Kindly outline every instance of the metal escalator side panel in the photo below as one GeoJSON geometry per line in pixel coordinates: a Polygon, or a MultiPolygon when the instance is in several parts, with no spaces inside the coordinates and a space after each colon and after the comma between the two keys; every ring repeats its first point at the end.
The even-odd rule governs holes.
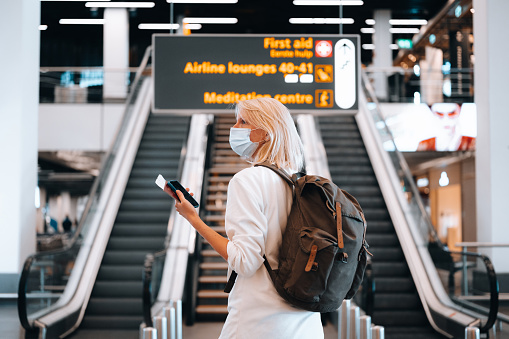
{"type": "Polygon", "coordinates": [[[150,100],[152,90],[149,79],[145,79],[142,84],[134,108],[135,113],[129,123],[120,145],[118,153],[124,156],[118,156],[113,163],[109,176],[105,182],[103,190],[109,194],[103,195],[97,205],[94,221],[86,236],[75,265],[84,265],[83,273],[79,276],[72,273],[67,288],[69,288],[69,300],[63,300],[61,308],[38,319],[38,323],[46,327],[48,336],[53,333],[64,336],[74,331],[80,324],[87,306],[109,237],[131,170],[143,131],[149,114],[150,100]],[[70,315],[79,313],[74,325],[69,330],[69,321],[65,319],[70,315]],[[64,330],[63,335],[60,329],[64,330]]]}
{"type": "Polygon", "coordinates": [[[451,332],[457,334],[462,332],[467,325],[477,320],[471,316],[457,309],[445,292],[428,252],[421,232],[411,218],[407,218],[406,214],[411,213],[410,208],[402,191],[396,188],[400,186],[400,181],[389,157],[382,147],[383,143],[376,129],[374,121],[369,112],[365,95],[362,91],[359,96],[359,112],[356,116],[356,120],[369,156],[384,199],[387,203],[387,207],[398,237],[421,301],[429,321],[435,330],[448,337],[452,337],[451,332]],[[448,319],[448,324],[443,324],[441,319],[448,319]],[[436,322],[441,322],[440,327],[436,322]]]}

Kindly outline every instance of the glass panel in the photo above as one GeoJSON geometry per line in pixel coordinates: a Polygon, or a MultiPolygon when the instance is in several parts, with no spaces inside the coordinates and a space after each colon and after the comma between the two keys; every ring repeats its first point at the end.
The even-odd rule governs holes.
{"type": "Polygon", "coordinates": [[[445,291],[448,292],[453,301],[463,306],[468,302],[474,304],[474,299],[477,304],[482,306],[482,310],[487,316],[489,307],[489,290],[487,266],[478,258],[479,254],[464,255],[460,252],[450,252],[446,244],[441,242],[422,201],[414,179],[402,154],[398,151],[391,133],[385,122],[373,89],[367,76],[363,73],[363,88],[368,104],[368,110],[374,121],[382,145],[394,167],[399,181],[399,188],[406,198],[408,205],[405,212],[410,221],[418,227],[418,234],[413,234],[416,244],[422,247],[427,248],[436,267],[445,291]],[[481,294],[485,301],[479,301],[481,294]],[[479,297],[473,298],[474,295],[479,297]]]}

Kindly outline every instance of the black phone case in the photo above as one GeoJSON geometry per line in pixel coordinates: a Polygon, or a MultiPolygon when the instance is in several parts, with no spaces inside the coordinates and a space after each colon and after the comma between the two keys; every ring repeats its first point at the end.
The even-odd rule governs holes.
{"type": "Polygon", "coordinates": [[[168,182],[169,187],[176,193],[176,189],[177,190],[181,191],[184,195],[184,196],[195,208],[199,207],[199,204],[198,203],[187,191],[179,182],[175,180],[172,180],[168,182]]]}

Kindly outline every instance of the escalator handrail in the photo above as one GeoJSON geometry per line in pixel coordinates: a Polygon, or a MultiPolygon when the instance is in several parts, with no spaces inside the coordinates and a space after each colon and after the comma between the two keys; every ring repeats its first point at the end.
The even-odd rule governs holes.
{"type": "MultiPolygon", "coordinates": [[[[410,170],[406,161],[400,151],[394,146],[394,152],[398,159],[400,165],[407,180],[412,192],[411,192],[414,196],[421,214],[425,219],[427,227],[433,238],[439,245],[443,247],[443,244],[440,240],[436,231],[432,225],[432,222],[427,212],[421,199],[419,194],[418,189],[414,181],[410,170]]],[[[371,98],[376,105],[378,112],[378,116],[380,120],[384,122],[384,131],[389,135],[392,142],[395,146],[394,138],[393,134],[387,126],[384,119],[382,113],[378,109],[380,106],[374,90],[365,72],[361,72],[362,76],[362,82],[365,88],[368,92],[371,98]]]]}
{"type": "MultiPolygon", "coordinates": [[[[499,306],[499,286],[497,276],[493,265],[489,257],[480,253],[472,252],[455,251],[451,251],[447,249],[443,249],[446,253],[453,254],[465,256],[473,256],[480,259],[484,264],[486,268],[490,289],[490,305],[488,314],[488,318],[485,323],[480,329],[480,333],[488,333],[490,329],[492,329],[497,319],[498,312],[499,306]]],[[[483,310],[479,308],[475,308],[475,311],[479,312],[483,312],[483,310]]]]}
{"type": "Polygon", "coordinates": [[[147,66],[151,50],[151,45],[146,49],[144,57],[136,73],[135,79],[133,82],[132,89],[126,100],[126,106],[122,120],[115,133],[114,141],[111,145],[101,165],[101,170],[99,174],[96,178],[92,187],[84,210],[75,232],[69,243],[61,249],[41,252],[30,255],[25,261],[20,277],[18,288],[18,301],[17,303],[20,322],[24,329],[28,331],[32,331],[37,329],[30,324],[27,312],[26,293],[29,274],[33,263],[38,259],[52,255],[56,255],[68,252],[75,247],[87,220],[93,203],[96,198],[98,188],[103,180],[105,180],[106,173],[105,168],[110,167],[115,159],[114,153],[118,148],[120,143],[119,136],[122,130],[126,127],[128,118],[127,113],[129,107],[129,103],[135,99],[135,93],[142,82],[141,78],[147,66]]]}
{"type": "MultiPolygon", "coordinates": [[[[430,235],[441,251],[451,254],[470,255],[476,256],[482,260],[485,264],[487,269],[487,275],[490,282],[490,307],[488,320],[486,324],[482,327],[482,331],[488,331],[490,327],[486,326],[492,324],[496,320],[496,316],[498,312],[498,284],[496,274],[490,259],[486,256],[479,253],[469,252],[458,252],[450,251],[448,247],[442,243],[425,208],[407,163],[403,156],[396,147],[394,147],[394,152],[398,158],[399,164],[407,181],[425,224],[430,235]]],[[[384,132],[389,136],[394,146],[395,145],[394,138],[383,117],[383,114],[379,111],[380,104],[365,72],[362,72],[362,82],[366,90],[375,104],[377,111],[378,117],[383,123],[384,132]]],[[[478,312],[482,312],[482,308],[476,311],[478,312]]]]}

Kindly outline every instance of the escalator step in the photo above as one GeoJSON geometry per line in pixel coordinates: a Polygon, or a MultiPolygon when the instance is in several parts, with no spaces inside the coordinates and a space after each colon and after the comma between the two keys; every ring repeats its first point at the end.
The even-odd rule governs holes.
{"type": "Polygon", "coordinates": [[[406,277],[410,275],[410,271],[406,262],[377,262],[375,257],[373,257],[373,276],[378,278],[379,277],[406,277]]]}
{"type": "MultiPolygon", "coordinates": [[[[109,330],[114,329],[119,329],[126,330],[131,329],[139,331],[139,326],[143,321],[143,317],[140,315],[127,315],[123,316],[103,315],[98,315],[98,316],[86,314],[79,328],[89,329],[88,328],[109,330]]],[[[90,338],[97,338],[94,333],[90,338]]]]}
{"type": "Polygon", "coordinates": [[[115,251],[109,250],[105,252],[102,263],[104,265],[139,265],[140,267],[144,264],[145,258],[148,253],[146,250],[138,251],[129,250],[123,251],[115,251]]]}
{"type": "Polygon", "coordinates": [[[407,310],[418,309],[422,306],[419,298],[416,293],[404,293],[400,292],[396,293],[385,293],[377,291],[374,296],[375,311],[383,309],[390,309],[392,310],[403,309],[407,310]]]}
{"type": "Polygon", "coordinates": [[[88,314],[99,315],[125,315],[138,316],[143,314],[142,301],[141,294],[139,298],[134,297],[126,298],[96,298],[90,299],[86,310],[88,314]]]}
{"type": "MultiPolygon", "coordinates": [[[[365,196],[372,196],[381,195],[381,192],[378,186],[372,185],[374,186],[361,186],[359,185],[355,186],[343,185],[341,188],[351,194],[355,197],[359,197],[359,199],[360,199],[365,196]]],[[[333,178],[334,180],[334,175],[333,178]]]]}
{"type": "Polygon", "coordinates": [[[337,165],[335,166],[329,166],[329,170],[334,180],[334,174],[340,175],[351,174],[365,174],[372,175],[373,171],[373,169],[369,166],[356,165],[346,166],[337,165]]]}
{"type": "Polygon", "coordinates": [[[415,292],[415,286],[411,277],[402,278],[390,277],[375,277],[376,291],[379,292],[384,292],[403,293],[413,291],[415,292]]]}
{"type": "MultiPolygon", "coordinates": [[[[156,152],[159,154],[149,157],[137,158],[133,164],[133,168],[137,169],[142,168],[154,169],[155,168],[166,168],[171,167],[172,163],[179,161],[180,155],[173,157],[169,157],[161,152],[156,152]]],[[[143,152],[146,153],[148,152],[143,152]]]]}
{"type": "Polygon", "coordinates": [[[128,298],[137,297],[141,298],[143,290],[143,283],[140,281],[97,281],[92,292],[92,297],[103,298],[128,298]]]}
{"type": "Polygon", "coordinates": [[[139,265],[101,265],[97,276],[97,280],[131,280],[129,281],[137,280],[142,280],[143,267],[139,265]]]}
{"type": "Polygon", "coordinates": [[[391,221],[387,220],[382,221],[378,220],[371,220],[367,221],[368,224],[367,229],[369,234],[384,233],[393,233],[395,232],[394,227],[391,221]]]}
{"type": "Polygon", "coordinates": [[[166,194],[159,188],[155,184],[155,177],[151,188],[135,188],[127,187],[124,193],[124,199],[156,199],[164,197],[166,194]]]}
{"type": "Polygon", "coordinates": [[[363,210],[366,218],[368,218],[372,220],[388,220],[390,217],[389,213],[387,209],[388,208],[378,208],[364,207],[363,210]]]}
{"type": "Polygon", "coordinates": [[[163,224],[126,224],[116,223],[112,231],[111,236],[155,236],[160,237],[164,239],[168,231],[167,227],[167,223],[163,224]]]}
{"type": "Polygon", "coordinates": [[[116,222],[121,223],[159,223],[164,224],[168,222],[169,216],[168,211],[158,212],[146,211],[141,209],[137,211],[120,211],[117,216],[116,222]]]}
{"type": "MultiPolygon", "coordinates": [[[[366,237],[366,239],[369,245],[374,248],[389,247],[399,247],[399,241],[396,234],[374,234],[367,232],[366,237]]],[[[368,218],[368,216],[366,213],[366,218],[368,218]]]]}
{"type": "Polygon", "coordinates": [[[132,199],[123,199],[119,208],[119,211],[129,210],[133,210],[156,211],[167,211],[168,216],[169,218],[170,210],[171,206],[173,206],[172,200],[166,199],[146,199],[142,200],[132,199]]]}
{"type": "Polygon", "coordinates": [[[145,237],[134,236],[132,237],[111,237],[107,246],[107,250],[147,250],[148,252],[158,250],[164,249],[164,237],[145,237]]]}
{"type": "Polygon", "coordinates": [[[370,252],[376,257],[376,261],[384,261],[388,262],[393,261],[403,261],[405,260],[403,252],[398,244],[397,246],[393,247],[384,247],[373,245],[371,243],[368,239],[367,241],[370,246],[370,252]]]}
{"type": "Polygon", "coordinates": [[[428,321],[423,311],[421,310],[417,311],[405,310],[388,310],[378,311],[376,309],[372,316],[372,324],[382,324],[387,327],[388,326],[397,326],[403,324],[406,326],[420,326],[427,325],[428,321]]]}

